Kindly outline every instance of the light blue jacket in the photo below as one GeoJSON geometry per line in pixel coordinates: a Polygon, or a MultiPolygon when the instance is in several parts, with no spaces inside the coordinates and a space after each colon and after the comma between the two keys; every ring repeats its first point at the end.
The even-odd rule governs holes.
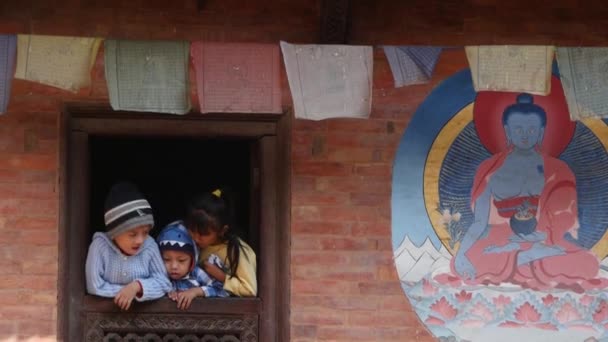
{"type": "Polygon", "coordinates": [[[143,289],[142,297],[136,297],[137,301],[153,300],[163,296],[172,289],[166,270],[157,245],[154,239],[148,236],[142,246],[134,256],[125,256],[105,233],[97,232],[93,237],[88,253],[86,263],[86,282],[88,294],[113,298],[126,285],[135,280],[139,281],[143,289]]]}

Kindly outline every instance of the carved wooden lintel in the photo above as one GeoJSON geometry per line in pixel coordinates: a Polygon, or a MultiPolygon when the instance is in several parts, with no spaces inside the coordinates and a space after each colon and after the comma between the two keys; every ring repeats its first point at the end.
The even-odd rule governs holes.
{"type": "Polygon", "coordinates": [[[95,313],[90,312],[85,313],[84,342],[154,342],[158,341],[169,342],[258,342],[258,316],[254,314],[238,315],[173,314],[161,314],[95,313]]]}
{"type": "Polygon", "coordinates": [[[320,44],[347,44],[350,22],[350,0],[321,0],[321,16],[320,39],[320,44]]]}

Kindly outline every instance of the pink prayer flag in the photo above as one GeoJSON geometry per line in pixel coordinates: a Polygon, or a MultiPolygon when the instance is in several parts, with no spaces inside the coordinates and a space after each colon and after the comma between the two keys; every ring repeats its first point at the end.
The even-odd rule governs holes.
{"type": "Polygon", "coordinates": [[[201,113],[218,112],[267,113],[281,113],[280,58],[278,45],[266,44],[213,43],[205,42],[194,42],[191,46],[191,54],[194,65],[200,109],[201,113]]]}

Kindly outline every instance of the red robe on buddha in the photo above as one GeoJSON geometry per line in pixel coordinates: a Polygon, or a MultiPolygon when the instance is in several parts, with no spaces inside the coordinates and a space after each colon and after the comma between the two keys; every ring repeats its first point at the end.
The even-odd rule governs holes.
{"type": "MultiPolygon", "coordinates": [[[[564,234],[578,228],[577,194],[574,175],[564,161],[544,155],[544,165],[545,185],[540,196],[492,201],[489,218],[487,237],[481,236],[465,254],[477,270],[475,280],[464,281],[469,284],[498,284],[505,282],[520,285],[525,288],[538,289],[565,288],[579,292],[589,288],[608,287],[608,280],[597,278],[599,267],[598,258],[590,252],[565,239],[564,234]],[[516,205],[525,200],[534,207],[537,221],[536,231],[545,232],[547,237],[544,243],[549,246],[559,246],[565,251],[564,255],[546,257],[517,267],[517,257],[519,253],[532,247],[532,243],[520,243],[520,250],[500,253],[483,253],[488,246],[502,246],[509,243],[509,237],[514,235],[509,223],[509,218],[514,212],[505,209],[516,205]]],[[[484,191],[492,175],[503,164],[509,152],[504,152],[495,155],[482,163],[478,169],[474,181],[471,199],[473,204],[484,191]]],[[[454,258],[452,258],[451,267],[452,273],[456,274],[454,267],[454,258]]]]}

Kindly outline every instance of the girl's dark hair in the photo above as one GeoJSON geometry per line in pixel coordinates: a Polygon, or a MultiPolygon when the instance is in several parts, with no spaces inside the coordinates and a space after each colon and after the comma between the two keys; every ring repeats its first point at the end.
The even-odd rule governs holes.
{"type": "Polygon", "coordinates": [[[239,262],[241,251],[243,247],[239,238],[235,231],[235,227],[233,223],[233,209],[230,204],[227,193],[220,189],[210,192],[206,192],[194,197],[188,202],[185,223],[187,229],[194,231],[200,234],[205,235],[212,231],[216,232],[221,241],[227,243],[227,256],[230,267],[228,271],[230,276],[236,276],[236,272],[239,262]]]}

